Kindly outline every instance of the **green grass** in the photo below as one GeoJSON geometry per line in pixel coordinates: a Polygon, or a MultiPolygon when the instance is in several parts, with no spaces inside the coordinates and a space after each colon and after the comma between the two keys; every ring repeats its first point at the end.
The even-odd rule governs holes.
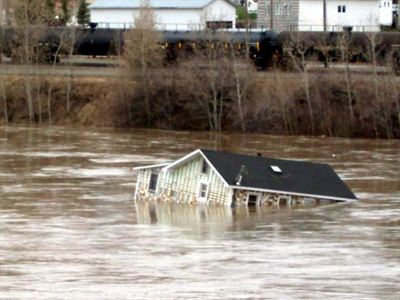
{"type": "MultiPolygon", "coordinates": [[[[245,8],[243,7],[238,7],[236,11],[237,19],[238,20],[245,20],[245,8]]],[[[257,20],[257,13],[249,13],[249,20],[257,20]]]]}

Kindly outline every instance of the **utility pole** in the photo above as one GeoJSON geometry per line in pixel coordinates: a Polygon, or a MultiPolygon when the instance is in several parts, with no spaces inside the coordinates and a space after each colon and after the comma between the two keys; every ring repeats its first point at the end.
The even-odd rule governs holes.
{"type": "Polygon", "coordinates": [[[326,32],[327,30],[327,0],[323,0],[323,31],[326,32]]]}
{"type": "Polygon", "coordinates": [[[0,25],[2,25],[3,19],[3,0],[0,0],[0,25]]]}
{"type": "MultiPolygon", "coordinates": [[[[327,30],[327,0],[323,0],[323,31],[326,32],[327,30]]],[[[328,68],[329,66],[328,58],[328,54],[326,52],[324,55],[324,68],[328,68]]],[[[328,43],[327,39],[326,41],[325,39],[325,43],[328,43]]],[[[323,38],[326,39],[326,37],[323,38]]]]}
{"type": "Polygon", "coordinates": [[[274,28],[274,15],[273,17],[274,11],[274,1],[272,0],[270,0],[270,30],[273,30],[274,28]]]}
{"type": "Polygon", "coordinates": [[[246,34],[245,32],[245,37],[246,49],[245,47],[246,53],[246,59],[248,59],[250,58],[249,41],[249,22],[248,5],[248,0],[245,0],[245,28],[246,34]]]}

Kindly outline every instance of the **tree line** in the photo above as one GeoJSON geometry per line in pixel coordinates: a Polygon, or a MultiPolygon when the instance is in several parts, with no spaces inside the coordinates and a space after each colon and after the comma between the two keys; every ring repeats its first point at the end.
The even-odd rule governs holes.
{"type": "Polygon", "coordinates": [[[44,24],[48,26],[65,26],[70,23],[73,17],[75,17],[78,24],[81,25],[88,25],[90,21],[90,14],[88,0],[13,0],[10,4],[10,8],[6,10],[4,14],[0,14],[0,25],[3,24],[9,26],[16,26],[20,25],[21,21],[25,22],[27,18],[29,23],[33,25],[37,23],[44,24]]]}
{"type": "MultiPolygon", "coordinates": [[[[203,41],[203,45],[192,46],[192,53],[179,58],[179,63],[168,68],[161,68],[163,61],[163,54],[159,47],[160,37],[155,28],[155,18],[150,8],[144,6],[135,20],[135,31],[128,32],[125,37],[126,44],[121,60],[121,69],[120,92],[116,98],[121,99],[127,119],[127,126],[137,126],[176,129],[196,129],[216,131],[227,130],[292,134],[303,134],[337,136],[362,136],[391,138],[400,136],[400,82],[392,67],[391,54],[384,63],[390,71],[383,75],[379,73],[377,46],[380,41],[377,33],[368,34],[368,44],[363,54],[370,64],[371,72],[367,75],[354,73],[349,64],[353,53],[361,50],[353,48],[349,35],[343,34],[334,46],[336,58],[343,67],[343,71],[339,73],[314,74],[309,72],[310,57],[308,52],[310,40],[304,35],[295,35],[284,45],[282,54],[287,66],[292,72],[286,73],[274,67],[267,73],[257,71],[250,60],[242,55],[236,45],[221,33],[217,40],[213,38],[203,41]],[[135,82],[134,86],[128,82],[135,82]]],[[[320,41],[315,46],[319,51],[327,54],[333,46],[320,41]]]]}
{"type": "MultiPolygon", "coordinates": [[[[350,67],[351,47],[346,35],[338,42],[339,60],[344,67],[341,73],[328,73],[316,74],[309,71],[309,60],[305,43],[296,36],[284,46],[283,53],[288,66],[293,72],[283,72],[276,67],[268,72],[257,72],[253,64],[238,46],[221,33],[216,42],[215,35],[192,47],[192,51],[178,58],[179,62],[168,62],[169,66],[165,69],[165,49],[159,32],[155,30],[155,15],[148,6],[144,6],[135,20],[134,29],[126,32],[124,50],[119,57],[120,78],[108,84],[113,86],[105,97],[95,87],[83,97],[74,78],[74,69],[67,65],[67,76],[58,82],[53,79],[57,65],[55,56],[51,62],[51,70],[47,78],[41,78],[32,71],[39,66],[37,56],[44,54],[34,49],[38,37],[30,33],[31,25],[45,29],[46,25],[41,17],[31,17],[33,6],[33,1],[22,2],[20,23],[23,28],[20,46],[14,50],[26,67],[20,81],[23,91],[19,98],[14,95],[13,86],[0,82],[0,96],[4,122],[12,121],[16,110],[24,110],[28,123],[53,124],[55,110],[63,109],[67,119],[73,114],[88,113],[84,119],[96,118],[87,112],[96,111],[101,121],[110,120],[107,125],[169,129],[252,132],[360,137],[400,138],[400,89],[399,78],[392,72],[379,74],[376,49],[377,35],[371,33],[369,46],[364,53],[369,60],[372,72],[368,75],[355,73],[350,67]],[[85,109],[87,103],[91,108],[85,109]]],[[[61,43],[56,51],[72,54],[74,35],[66,30],[61,36],[61,43]]],[[[327,51],[324,43],[319,44],[321,51],[327,51]]]]}

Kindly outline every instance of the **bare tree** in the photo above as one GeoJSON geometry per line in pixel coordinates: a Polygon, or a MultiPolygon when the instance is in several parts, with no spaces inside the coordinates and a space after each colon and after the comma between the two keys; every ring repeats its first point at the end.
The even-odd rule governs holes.
{"type": "Polygon", "coordinates": [[[66,86],[67,84],[66,99],[66,106],[67,112],[71,112],[71,102],[72,92],[74,77],[74,71],[71,60],[75,50],[75,44],[82,34],[75,26],[70,26],[63,31],[61,35],[60,48],[60,52],[64,54],[69,58],[66,61],[67,81],[66,86]]]}
{"type": "Polygon", "coordinates": [[[160,68],[162,64],[163,58],[160,44],[161,38],[159,34],[156,30],[156,21],[154,13],[150,7],[148,1],[144,1],[138,15],[134,21],[134,28],[125,33],[125,44],[123,57],[122,61],[124,69],[136,83],[137,93],[140,93],[143,99],[145,110],[147,125],[151,124],[153,116],[151,105],[151,87],[154,83],[155,69],[160,68]]]}
{"type": "Polygon", "coordinates": [[[43,49],[39,45],[44,32],[46,21],[48,17],[46,14],[47,11],[44,6],[45,5],[44,1],[38,0],[19,0],[15,5],[15,19],[16,23],[20,29],[16,43],[17,43],[13,50],[14,51],[13,56],[17,58],[24,66],[24,82],[27,106],[29,121],[31,124],[34,120],[34,111],[33,98],[34,89],[32,79],[33,81],[33,66],[41,59],[43,49]]]}
{"type": "Polygon", "coordinates": [[[383,125],[385,129],[388,138],[392,137],[392,131],[389,122],[390,117],[388,111],[383,102],[382,96],[380,92],[380,78],[378,74],[378,62],[379,48],[382,42],[380,37],[377,32],[371,32],[366,34],[367,40],[367,55],[369,60],[372,65],[373,77],[373,82],[375,103],[375,107],[373,115],[373,120],[376,137],[380,137],[380,131],[379,129],[380,125],[383,125]],[[383,111],[383,116],[380,115],[379,111],[383,111]],[[382,117],[384,118],[382,121],[382,117]]]}
{"type": "Polygon", "coordinates": [[[195,57],[188,58],[185,60],[181,60],[177,70],[182,76],[178,79],[181,83],[183,89],[180,90],[181,94],[189,96],[192,101],[196,103],[198,107],[197,112],[198,115],[203,115],[206,117],[209,130],[214,131],[222,131],[222,120],[225,110],[225,102],[227,96],[224,89],[227,81],[228,72],[226,62],[220,58],[216,58],[218,50],[214,51],[209,44],[208,49],[203,49],[204,53],[199,52],[195,57]],[[193,92],[188,93],[189,87],[193,92]]]}
{"type": "Polygon", "coordinates": [[[57,47],[54,54],[52,56],[52,66],[49,78],[47,94],[47,100],[48,120],[48,124],[51,125],[52,121],[52,100],[53,84],[53,80],[55,76],[55,73],[57,64],[61,50],[67,46],[65,44],[66,36],[68,32],[65,26],[60,33],[59,38],[57,41],[57,47]]]}
{"type": "Polygon", "coordinates": [[[292,34],[290,41],[284,45],[284,53],[287,57],[291,67],[302,75],[301,77],[303,82],[304,90],[308,109],[308,113],[310,121],[312,134],[315,134],[315,127],[314,116],[311,98],[310,87],[310,78],[307,67],[307,50],[311,47],[307,35],[292,34]]]}
{"type": "Polygon", "coordinates": [[[283,121],[286,135],[287,134],[291,134],[293,125],[289,116],[288,109],[288,103],[287,103],[291,96],[289,92],[294,87],[289,87],[287,78],[283,78],[282,73],[279,69],[274,69],[273,75],[274,77],[274,81],[277,92],[277,97],[279,101],[281,114],[281,117],[283,121]]]}
{"type": "Polygon", "coordinates": [[[196,98],[202,108],[207,112],[209,127],[212,131],[222,131],[222,121],[227,94],[225,89],[229,78],[229,62],[224,54],[223,44],[226,40],[224,35],[220,34],[217,38],[212,32],[208,32],[204,38],[202,47],[197,48],[195,53],[197,59],[191,58],[188,70],[187,70],[186,74],[193,72],[195,75],[194,81],[200,84],[197,88],[198,91],[202,91],[203,96],[196,98]]]}
{"type": "Polygon", "coordinates": [[[393,92],[393,97],[397,111],[397,121],[399,125],[400,123],[400,86],[398,82],[397,71],[397,67],[399,69],[400,65],[398,66],[396,65],[400,63],[400,46],[398,49],[394,49],[391,51],[398,51],[394,53],[393,53],[388,57],[387,61],[388,69],[391,71],[388,75],[388,82],[390,86],[390,90],[394,91],[393,92]]]}
{"type": "Polygon", "coordinates": [[[337,39],[337,45],[340,52],[341,63],[345,65],[344,74],[345,76],[346,90],[348,105],[351,126],[355,125],[354,124],[354,120],[353,101],[354,101],[353,96],[352,85],[353,87],[352,73],[350,67],[350,61],[352,53],[351,38],[350,34],[347,32],[342,32],[337,39]]]}
{"type": "Polygon", "coordinates": [[[233,79],[234,81],[234,97],[237,108],[237,112],[238,114],[240,127],[243,132],[246,131],[246,108],[249,106],[245,104],[249,90],[249,89],[254,83],[255,79],[254,72],[255,71],[254,66],[248,58],[248,46],[246,46],[245,58],[238,56],[235,50],[234,44],[231,43],[230,52],[233,79]]]}
{"type": "Polygon", "coordinates": [[[1,80],[0,83],[0,87],[1,97],[3,100],[3,101],[4,119],[7,124],[9,120],[8,109],[8,101],[7,97],[6,88],[4,80],[1,80]]]}

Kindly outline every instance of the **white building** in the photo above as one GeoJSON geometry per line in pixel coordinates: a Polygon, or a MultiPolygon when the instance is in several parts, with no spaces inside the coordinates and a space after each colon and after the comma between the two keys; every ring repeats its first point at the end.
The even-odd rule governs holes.
{"type": "MultiPolygon", "coordinates": [[[[173,30],[203,29],[209,27],[213,27],[236,28],[236,6],[227,0],[149,0],[149,5],[153,10],[155,14],[158,29],[173,30]]],[[[132,27],[134,20],[143,4],[142,0],[97,0],[90,6],[91,18],[91,22],[96,23],[101,27],[120,28],[125,28],[132,27]]]]}
{"type": "MultiPolygon", "coordinates": [[[[327,15],[326,22],[328,31],[341,31],[345,27],[352,27],[353,31],[380,31],[380,25],[392,25],[392,0],[326,0],[327,7],[326,8],[327,15]]],[[[259,25],[269,28],[271,27],[271,12],[272,14],[272,24],[274,30],[281,31],[289,30],[312,31],[323,31],[324,25],[323,0],[260,0],[258,16],[259,20],[259,25]],[[273,4],[271,10],[271,2],[273,4]]]]}

